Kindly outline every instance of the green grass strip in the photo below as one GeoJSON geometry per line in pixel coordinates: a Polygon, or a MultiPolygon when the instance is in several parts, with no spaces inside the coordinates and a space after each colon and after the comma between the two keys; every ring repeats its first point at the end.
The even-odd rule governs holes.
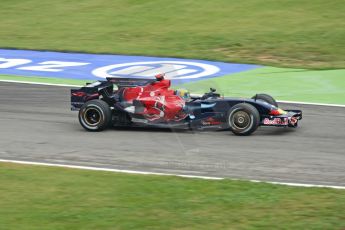
{"type": "Polygon", "coordinates": [[[91,229],[221,229],[343,229],[345,225],[344,211],[345,203],[345,191],[336,189],[292,187],[287,186],[227,180],[218,181],[172,177],[133,175],[117,173],[36,166],[28,166],[6,163],[0,163],[0,218],[1,228],[6,230],[17,229],[37,230],[42,229],[91,229]]]}
{"type": "Polygon", "coordinates": [[[345,70],[320,70],[316,71],[300,69],[277,68],[271,67],[262,68],[231,75],[199,81],[182,85],[180,86],[188,89],[194,93],[203,93],[209,91],[209,87],[214,87],[222,94],[226,96],[231,96],[250,97],[258,93],[267,93],[279,100],[297,101],[321,103],[340,104],[345,104],[345,70]]]}
{"type": "Polygon", "coordinates": [[[174,1],[166,0],[116,0],[83,0],[75,1],[65,0],[53,1],[31,0],[2,0],[0,10],[0,47],[5,47],[48,50],[79,51],[96,53],[138,54],[148,56],[158,56],[181,57],[197,59],[219,60],[228,62],[251,63],[278,66],[316,69],[345,68],[345,22],[344,17],[345,5],[343,0],[291,0],[287,1],[267,0],[248,0],[244,1],[232,0],[178,0],[174,1]]]}
{"type": "Polygon", "coordinates": [[[66,79],[60,78],[40,77],[29,77],[10,75],[0,75],[0,80],[2,80],[7,81],[5,80],[12,81],[27,82],[38,83],[57,84],[75,85],[78,86],[83,85],[87,82],[90,82],[90,80],[84,80],[66,79]]]}
{"type": "MultiPolygon", "coordinates": [[[[258,93],[266,93],[270,94],[279,100],[295,101],[319,103],[338,104],[345,104],[345,70],[313,70],[295,69],[267,67],[257,69],[236,74],[189,83],[172,87],[177,88],[187,88],[193,93],[197,93],[201,94],[208,91],[210,87],[216,88],[218,92],[225,96],[244,97],[250,97],[258,93]]],[[[7,75],[0,75],[0,80],[9,80],[56,84],[83,85],[90,80],[81,80],[54,78],[36,77],[27,77],[7,75]]]]}

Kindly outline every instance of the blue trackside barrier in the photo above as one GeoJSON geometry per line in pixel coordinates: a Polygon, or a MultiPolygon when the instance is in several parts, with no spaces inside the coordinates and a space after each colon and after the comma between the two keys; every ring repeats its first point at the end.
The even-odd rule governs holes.
{"type": "Polygon", "coordinates": [[[217,62],[201,60],[172,58],[116,55],[93,54],[56,52],[44,51],[16,50],[0,49],[0,74],[4,74],[22,76],[35,76],[86,80],[99,80],[108,77],[152,78],[157,73],[165,72],[168,79],[169,78],[176,84],[195,81],[237,73],[261,67],[257,65],[241,64],[217,62]]]}

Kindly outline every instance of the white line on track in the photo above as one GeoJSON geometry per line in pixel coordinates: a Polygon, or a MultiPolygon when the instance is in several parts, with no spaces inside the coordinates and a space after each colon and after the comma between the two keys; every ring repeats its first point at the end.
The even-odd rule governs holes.
{"type": "MultiPolygon", "coordinates": [[[[25,81],[7,80],[1,80],[0,78],[0,82],[17,83],[27,84],[40,85],[52,86],[67,87],[83,87],[80,85],[73,85],[65,84],[49,83],[45,83],[35,82],[25,81]]],[[[284,103],[296,104],[307,105],[326,106],[337,107],[341,107],[345,108],[345,105],[337,104],[316,103],[307,102],[291,101],[279,101],[277,102],[284,103]]]]}
{"type": "Polygon", "coordinates": [[[28,81],[24,81],[8,80],[4,80],[0,79],[0,82],[17,83],[27,84],[38,85],[56,86],[63,87],[81,87],[81,85],[74,85],[66,84],[50,83],[33,82],[28,81]]]}
{"type": "Polygon", "coordinates": [[[345,109],[345,105],[338,104],[334,104],[318,103],[305,102],[293,101],[277,101],[280,103],[298,104],[307,105],[311,105],[324,106],[339,107],[344,107],[345,109]]]}
{"type": "MultiPolygon", "coordinates": [[[[195,175],[175,174],[165,173],[149,172],[143,171],[127,170],[107,168],[95,167],[87,166],[69,165],[63,164],[47,163],[39,162],[23,161],[3,159],[0,159],[0,162],[9,163],[23,164],[28,165],[49,166],[54,167],[59,167],[77,169],[87,170],[112,172],[132,174],[150,175],[169,176],[174,176],[186,178],[202,179],[211,180],[225,180],[223,179],[237,180],[235,179],[218,177],[200,176],[195,175]]],[[[345,189],[345,186],[322,185],[312,184],[297,183],[281,182],[266,181],[254,180],[249,180],[247,181],[258,183],[266,183],[273,184],[290,186],[299,187],[311,187],[326,188],[341,189],[345,189]]]]}

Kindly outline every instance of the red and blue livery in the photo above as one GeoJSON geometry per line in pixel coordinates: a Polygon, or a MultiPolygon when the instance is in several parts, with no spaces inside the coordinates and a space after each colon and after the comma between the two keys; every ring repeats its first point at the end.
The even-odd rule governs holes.
{"type": "Polygon", "coordinates": [[[228,129],[237,135],[250,135],[260,126],[297,127],[299,122],[302,118],[302,111],[298,110],[283,110],[279,108],[277,103],[274,98],[266,94],[257,94],[253,97],[248,99],[242,98],[221,97],[212,87],[209,92],[201,96],[191,96],[187,90],[174,90],[170,88],[171,83],[169,79],[165,79],[163,74],[158,74],[155,79],[113,78],[107,78],[106,81],[98,81],[87,85],[78,89],[71,89],[71,109],[79,111],[79,121],[83,128],[89,131],[100,131],[112,126],[177,128],[198,130],[203,130],[207,129],[218,130],[228,129]]]}

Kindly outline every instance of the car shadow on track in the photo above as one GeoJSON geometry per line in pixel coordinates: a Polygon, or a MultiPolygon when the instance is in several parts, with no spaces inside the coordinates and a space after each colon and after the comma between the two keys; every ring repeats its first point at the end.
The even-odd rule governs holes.
{"type": "MultiPolygon", "coordinates": [[[[109,130],[113,131],[138,132],[164,133],[172,133],[193,134],[206,134],[212,135],[216,133],[219,134],[229,135],[231,136],[238,137],[228,130],[199,130],[179,129],[165,128],[145,127],[111,127],[109,130]]],[[[252,134],[251,136],[270,136],[289,135],[294,133],[298,130],[294,128],[274,127],[260,127],[257,131],[252,134]]]]}
{"type": "Polygon", "coordinates": [[[180,133],[194,133],[194,131],[193,130],[185,129],[179,129],[165,128],[147,127],[112,127],[108,129],[110,130],[119,131],[142,132],[155,132],[160,133],[158,132],[167,133],[171,133],[175,132],[180,133]]]}
{"type": "Polygon", "coordinates": [[[298,129],[294,128],[284,127],[260,127],[253,135],[267,136],[288,135],[295,133],[298,129]]]}

